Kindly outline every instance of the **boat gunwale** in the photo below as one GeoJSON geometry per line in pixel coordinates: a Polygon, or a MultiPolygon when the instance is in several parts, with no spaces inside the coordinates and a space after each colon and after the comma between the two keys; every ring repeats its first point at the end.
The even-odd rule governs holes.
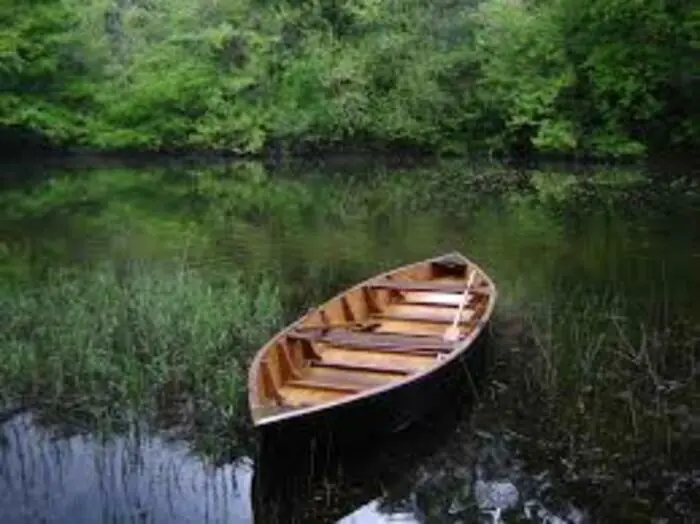
{"type": "Polygon", "coordinates": [[[260,428],[290,419],[328,410],[363,400],[399,388],[428,376],[462,356],[480,335],[492,316],[497,296],[497,288],[487,273],[478,265],[458,251],[454,251],[394,268],[369,278],[341,291],[321,304],[312,308],[296,320],[284,327],[269,339],[256,353],[249,367],[248,380],[248,402],[254,427],[260,428]],[[450,353],[436,360],[434,365],[400,379],[331,401],[282,412],[256,419],[253,413],[253,396],[260,397],[258,393],[258,378],[262,360],[278,341],[301,324],[312,314],[324,308],[332,302],[353,291],[369,286],[373,282],[398,272],[439,261],[449,256],[460,257],[470,267],[479,271],[483,280],[487,282],[490,291],[486,308],[474,327],[465,339],[461,340],[450,353]]]}

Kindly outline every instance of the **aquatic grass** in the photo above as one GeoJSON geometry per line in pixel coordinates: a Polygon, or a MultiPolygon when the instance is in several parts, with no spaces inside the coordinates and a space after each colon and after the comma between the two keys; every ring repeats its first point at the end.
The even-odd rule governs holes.
{"type": "Polygon", "coordinates": [[[0,286],[0,352],[0,395],[7,404],[20,403],[73,410],[99,418],[121,419],[130,412],[167,414],[170,422],[211,425],[212,431],[243,423],[246,363],[254,348],[270,334],[281,320],[281,308],[277,288],[267,278],[247,279],[240,274],[215,274],[177,264],[137,263],[118,264],[105,262],[86,269],[54,269],[44,281],[31,284],[5,283],[0,286]]]}
{"type": "Polygon", "coordinates": [[[516,313],[512,307],[496,319],[497,357],[490,384],[483,398],[486,404],[477,419],[487,419],[489,412],[499,417],[498,426],[515,432],[526,443],[529,462],[551,468],[585,507],[596,508],[596,520],[616,520],[622,515],[639,517],[640,503],[644,514],[687,514],[668,506],[683,494],[664,495],[670,488],[658,473],[665,470],[666,479],[692,475],[694,451],[698,444],[697,402],[700,397],[700,323],[682,309],[675,311],[666,304],[628,297],[623,299],[612,290],[580,289],[557,290],[557,297],[544,303],[529,302],[526,310],[516,313]]]}
{"type": "Polygon", "coordinates": [[[615,333],[611,328],[616,319],[623,315],[624,305],[619,297],[610,294],[590,295],[586,297],[577,296],[575,291],[566,295],[567,299],[530,304],[523,317],[532,349],[537,357],[532,359],[528,368],[529,378],[545,391],[558,394],[561,389],[587,389],[598,381],[605,364],[610,342],[615,333]]]}
{"type": "MultiPolygon", "coordinates": [[[[595,289],[577,285],[564,285],[562,289],[555,289],[542,301],[527,300],[527,307],[509,302],[506,309],[501,308],[499,320],[509,324],[517,320],[521,345],[525,344],[529,358],[527,377],[543,391],[558,392],[562,390],[587,389],[598,384],[606,373],[620,370],[630,365],[635,366],[635,377],[642,377],[655,387],[661,384],[666,373],[676,374],[693,367],[692,362],[679,362],[679,358],[693,358],[697,351],[682,350],[677,346],[687,340],[693,340],[693,324],[684,310],[672,311],[668,304],[641,296],[636,299],[625,298],[614,288],[595,289]]],[[[505,339],[506,344],[512,344],[513,339],[505,339]]]]}

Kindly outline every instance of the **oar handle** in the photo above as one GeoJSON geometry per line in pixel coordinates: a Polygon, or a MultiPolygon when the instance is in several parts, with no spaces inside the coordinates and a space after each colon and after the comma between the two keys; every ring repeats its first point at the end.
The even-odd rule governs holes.
{"type": "Polygon", "coordinates": [[[477,271],[475,268],[471,273],[469,278],[467,282],[466,288],[462,296],[462,298],[459,304],[458,310],[455,316],[451,325],[452,329],[456,329],[458,325],[462,315],[465,306],[467,301],[467,297],[469,296],[471,288],[473,284],[477,271]]]}

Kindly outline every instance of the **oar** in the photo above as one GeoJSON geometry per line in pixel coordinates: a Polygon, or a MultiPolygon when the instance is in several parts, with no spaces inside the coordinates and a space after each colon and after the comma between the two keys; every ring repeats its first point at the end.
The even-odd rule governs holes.
{"type": "Polygon", "coordinates": [[[470,291],[477,272],[475,268],[471,273],[461,300],[456,314],[451,325],[448,327],[443,335],[443,340],[450,342],[455,342],[460,338],[461,332],[459,325],[462,315],[463,310],[470,295],[470,291]]]}

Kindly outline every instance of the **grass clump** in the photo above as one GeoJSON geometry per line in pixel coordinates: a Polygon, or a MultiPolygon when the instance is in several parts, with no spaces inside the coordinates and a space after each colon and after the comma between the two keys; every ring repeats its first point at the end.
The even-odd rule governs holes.
{"type": "Polygon", "coordinates": [[[183,423],[191,427],[207,425],[214,433],[235,427],[247,418],[242,408],[246,383],[246,361],[256,346],[264,341],[281,319],[281,307],[276,287],[265,279],[247,280],[238,274],[208,275],[201,270],[147,263],[122,264],[103,263],[87,269],[53,269],[43,282],[30,284],[6,283],[0,286],[0,385],[0,393],[5,403],[33,405],[70,411],[98,419],[120,420],[130,413],[168,415],[163,421],[183,423]]]}
{"type": "Polygon", "coordinates": [[[693,450],[697,445],[697,401],[700,397],[700,324],[681,311],[672,312],[667,304],[624,301],[612,291],[572,291],[560,299],[543,304],[531,303],[526,313],[516,318],[501,318],[498,328],[502,342],[489,397],[497,404],[486,407],[487,411],[503,414],[499,424],[511,425],[527,444],[530,463],[550,465],[582,505],[596,509],[596,519],[611,521],[643,515],[686,517],[691,513],[674,502],[688,497],[691,491],[674,488],[673,480],[692,476],[693,450]]]}

